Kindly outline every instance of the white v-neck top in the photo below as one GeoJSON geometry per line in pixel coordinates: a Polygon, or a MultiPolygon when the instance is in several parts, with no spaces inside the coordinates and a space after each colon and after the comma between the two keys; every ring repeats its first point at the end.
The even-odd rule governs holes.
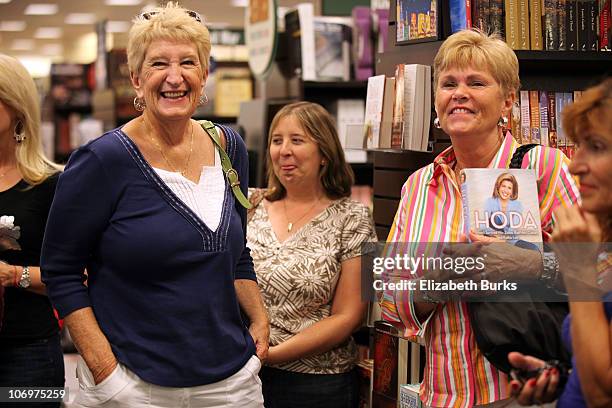
{"type": "Polygon", "coordinates": [[[162,180],[178,198],[186,204],[206,225],[212,231],[216,231],[220,223],[224,197],[225,185],[219,152],[215,147],[215,161],[213,166],[203,166],[198,185],[179,173],[156,168],[153,168],[162,180]]]}

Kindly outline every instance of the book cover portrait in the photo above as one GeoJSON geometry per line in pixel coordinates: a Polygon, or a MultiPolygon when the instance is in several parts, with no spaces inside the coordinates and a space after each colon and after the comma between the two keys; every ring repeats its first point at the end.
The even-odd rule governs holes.
{"type": "Polygon", "coordinates": [[[466,236],[471,231],[483,235],[499,238],[503,240],[515,242],[520,241],[537,244],[542,242],[538,197],[534,169],[500,169],[489,168],[485,169],[463,169],[461,175],[461,185],[466,236]]]}

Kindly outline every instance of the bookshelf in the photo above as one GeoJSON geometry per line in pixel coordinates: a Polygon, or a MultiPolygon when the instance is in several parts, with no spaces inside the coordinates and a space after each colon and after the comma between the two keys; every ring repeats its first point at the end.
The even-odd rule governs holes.
{"type": "MultiPolygon", "coordinates": [[[[599,82],[606,76],[612,75],[612,52],[604,51],[553,51],[515,50],[519,63],[519,73],[522,89],[567,92],[584,89],[599,82]]],[[[374,151],[374,174],[373,178],[374,196],[374,216],[379,237],[385,237],[398,207],[392,204],[398,202],[401,187],[410,174],[428,163],[450,143],[448,136],[431,126],[430,140],[434,140],[434,152],[428,153],[399,150],[382,150],[374,151]],[[391,196],[389,191],[395,191],[391,196]]],[[[386,52],[376,56],[376,74],[394,75],[396,65],[402,63],[432,65],[435,56],[444,40],[436,41],[397,45],[395,40],[396,36],[396,1],[390,4],[388,35],[389,41],[386,52]]],[[[448,4],[444,4],[440,14],[442,31],[442,38],[446,38],[450,33],[448,21],[448,4]]]]}
{"type": "MultiPolygon", "coordinates": [[[[612,52],[600,51],[546,51],[516,50],[522,89],[567,92],[584,89],[601,81],[604,77],[612,74],[612,52]]],[[[416,170],[430,163],[436,155],[450,145],[449,136],[431,126],[430,140],[434,141],[433,152],[422,152],[403,150],[374,150],[373,158],[374,219],[379,240],[383,240],[387,237],[399,203],[402,187],[407,178],[416,170]]],[[[443,41],[435,41],[396,45],[395,0],[390,5],[388,34],[389,42],[386,52],[377,55],[375,59],[377,75],[385,74],[390,77],[394,75],[396,65],[402,63],[432,65],[435,56],[443,41]]],[[[446,38],[450,33],[448,29],[448,21],[441,21],[442,38],[446,38]]],[[[440,16],[443,20],[448,16],[448,2],[439,2],[447,9],[442,11],[440,16]]],[[[411,381],[416,381],[412,376],[411,381]]]]}
{"type": "MultiPolygon", "coordinates": [[[[299,101],[306,101],[318,103],[334,115],[334,103],[340,99],[361,99],[365,101],[367,92],[367,81],[305,81],[298,75],[290,70],[291,64],[288,49],[289,45],[286,32],[279,32],[278,44],[274,62],[268,75],[263,78],[257,78],[256,91],[256,98],[241,105],[241,111],[237,121],[239,126],[243,128],[245,139],[250,156],[251,169],[250,182],[251,186],[262,187],[268,182],[265,176],[265,156],[267,152],[267,135],[272,118],[284,105],[299,101]]],[[[373,174],[372,161],[372,155],[368,155],[367,162],[350,163],[355,175],[356,185],[372,185],[373,174]]]]}

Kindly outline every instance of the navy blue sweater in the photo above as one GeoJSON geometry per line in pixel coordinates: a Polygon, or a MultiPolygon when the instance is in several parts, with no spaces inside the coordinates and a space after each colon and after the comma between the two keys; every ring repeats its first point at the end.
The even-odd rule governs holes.
{"type": "MultiPolygon", "coordinates": [[[[74,152],[65,170],[60,177],[48,220],[42,251],[41,266],[50,299],[62,317],[78,309],[90,306],[117,359],[144,380],[161,386],[184,387],[208,384],[227,378],[238,371],[255,352],[254,343],[242,319],[234,287],[234,279],[256,279],[245,237],[246,212],[235,199],[227,183],[220,225],[214,233],[161,181],[136,146],[119,128],[105,134],[74,152]],[[88,286],[84,285],[84,268],[88,271],[88,286]]],[[[231,128],[223,127],[227,142],[226,151],[239,174],[242,188],[246,195],[248,171],[247,151],[242,140],[231,128]]]]}

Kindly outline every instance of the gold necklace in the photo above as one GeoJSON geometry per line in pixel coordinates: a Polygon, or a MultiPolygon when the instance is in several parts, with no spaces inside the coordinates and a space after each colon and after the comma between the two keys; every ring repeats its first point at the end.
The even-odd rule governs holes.
{"type": "Polygon", "coordinates": [[[167,157],[164,152],[159,143],[155,139],[148,125],[143,116],[143,122],[145,126],[146,131],[150,134],[150,138],[152,143],[158,150],[166,163],[173,172],[178,172],[186,178],[185,172],[186,173],[189,167],[190,161],[192,155],[193,149],[194,133],[194,129],[193,122],[191,122],[190,150],[183,170],[181,171],[177,170],[167,157]]]}
{"type": "Polygon", "coordinates": [[[286,203],[287,199],[285,198],[283,201],[285,216],[286,219],[288,223],[287,228],[287,233],[291,233],[294,224],[296,224],[300,221],[308,214],[312,211],[319,202],[318,198],[310,208],[296,220],[292,222],[290,222],[287,214],[287,208],[286,203]]]}

